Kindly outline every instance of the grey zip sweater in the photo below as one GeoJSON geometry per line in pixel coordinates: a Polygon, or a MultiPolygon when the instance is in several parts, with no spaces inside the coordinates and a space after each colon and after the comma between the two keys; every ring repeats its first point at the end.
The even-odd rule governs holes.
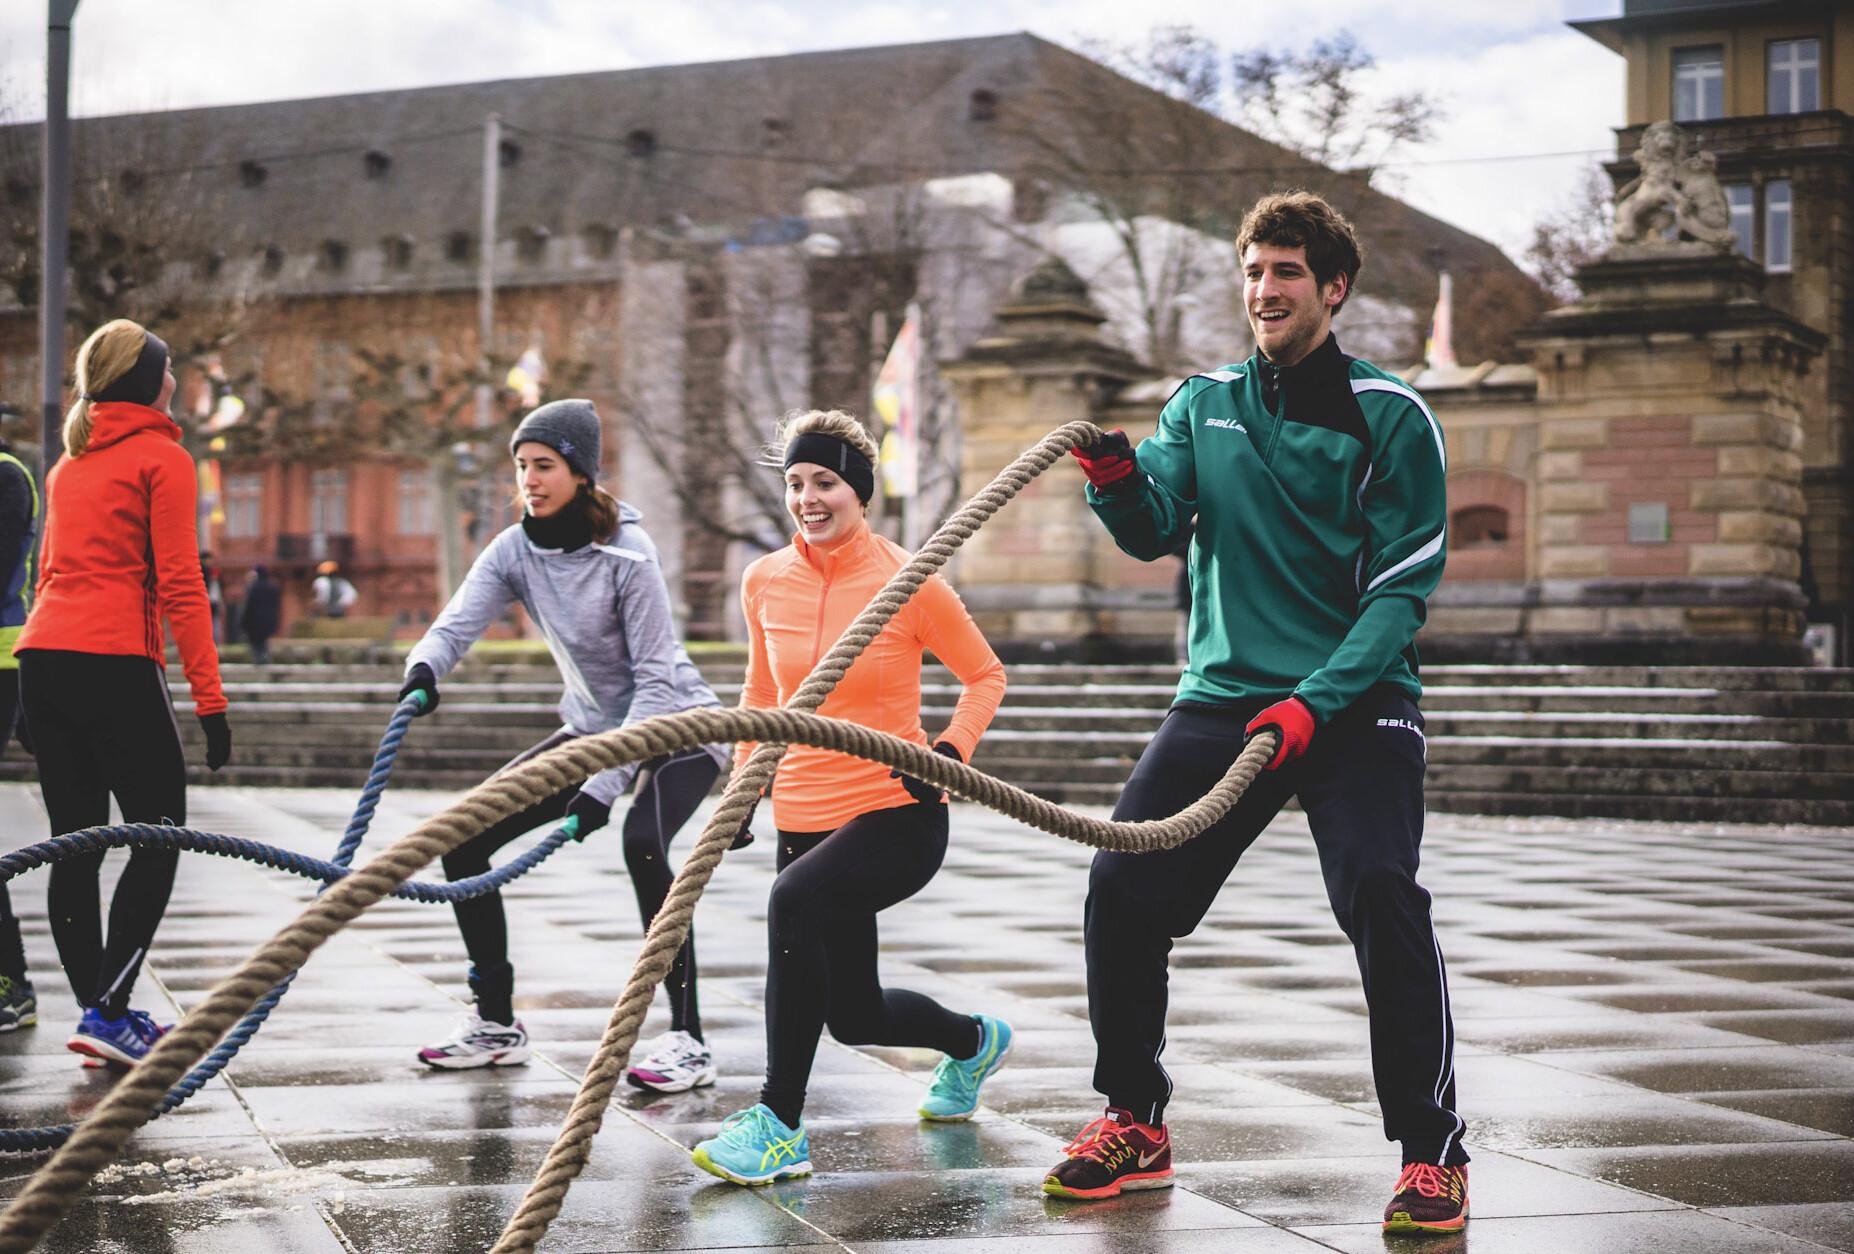
{"type": "MultiPolygon", "coordinates": [[[[558,709],[568,731],[582,736],[627,726],[656,715],[721,705],[675,637],[667,590],[654,543],[640,525],[641,513],[621,502],[619,528],[610,542],[566,551],[536,547],[518,523],[501,532],[480,555],[450,602],[408,656],[407,671],[422,661],[441,679],[490,625],[518,600],[542,631],[566,686],[558,709]]],[[[613,767],[590,778],[581,790],[608,806],[629,788],[640,764],[613,767]]],[[[727,745],[703,746],[725,773],[731,762],[727,745]]]]}

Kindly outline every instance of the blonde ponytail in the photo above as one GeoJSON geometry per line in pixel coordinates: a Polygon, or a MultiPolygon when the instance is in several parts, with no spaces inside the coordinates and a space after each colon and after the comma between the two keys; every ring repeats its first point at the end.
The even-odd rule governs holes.
{"type": "Polygon", "coordinates": [[[146,332],[139,324],[127,319],[116,319],[103,325],[88,337],[77,354],[75,369],[77,399],[66,414],[61,434],[67,456],[79,457],[86,451],[91,435],[91,396],[107,388],[134,367],[146,342],[146,332]]]}

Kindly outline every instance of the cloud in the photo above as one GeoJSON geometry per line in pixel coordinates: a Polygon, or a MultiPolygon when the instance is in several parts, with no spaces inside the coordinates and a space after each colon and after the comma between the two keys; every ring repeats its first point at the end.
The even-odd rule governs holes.
{"type": "MultiPolygon", "coordinates": [[[[549,75],[1028,30],[1069,44],[1084,36],[1125,43],[1150,25],[1193,24],[1235,48],[1266,44],[1298,50],[1314,37],[1350,28],[1380,59],[1383,83],[1439,88],[1451,101],[1452,115],[1439,142],[1418,155],[1435,159],[1608,147],[1622,107],[1622,61],[1561,24],[1572,10],[1610,12],[1615,0],[1503,0],[1431,9],[1419,23],[1381,0],[1328,0],[1317,9],[1212,0],[1143,0],[1135,30],[1123,0],[998,0],[983,6],[897,0],[733,0],[637,5],[590,0],[321,0],[308,4],[254,4],[220,0],[82,0],[75,27],[74,109],[82,115],[330,95],[458,82],[549,75]]],[[[1576,176],[1578,161],[1411,166],[1396,172],[1399,193],[1426,210],[1512,249],[1576,176]]],[[[19,118],[43,112],[43,3],[0,4],[0,110],[19,118]]]]}

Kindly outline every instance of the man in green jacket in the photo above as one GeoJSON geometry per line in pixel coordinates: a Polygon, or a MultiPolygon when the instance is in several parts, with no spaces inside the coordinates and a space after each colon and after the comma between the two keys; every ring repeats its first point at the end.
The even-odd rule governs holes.
{"type": "Polygon", "coordinates": [[[1259,350],[1249,360],[1186,379],[1162,411],[1156,434],[1133,451],[1123,432],[1076,454],[1089,480],[1088,501],[1124,551],[1147,562],[1170,554],[1192,524],[1189,662],[1174,705],[1125,785],[1114,818],[1140,820],[1174,815],[1220,780],[1248,737],[1266,727],[1281,734],[1278,751],[1238,805],[1220,822],[1181,848],[1150,855],[1099,854],[1093,864],[1085,920],[1090,1015],[1098,1050],[1094,1086],[1107,1098],[1107,1113],[1081,1133],[1043,1185],[1054,1196],[1100,1197],[1172,1183],[1171,1143],[1162,1116],[1173,1086],[1160,1061],[1165,1038],[1167,959],[1174,939],[1192,933],[1246,849],[1291,796],[1300,796],[1320,858],[1330,904],[1356,951],[1369,1011],[1374,1075],[1387,1138],[1401,1143],[1404,1167],[1384,1216],[1386,1229],[1456,1230],[1466,1221],[1466,1165],[1452,1069],[1453,1035],[1442,955],[1433,931],[1428,893],[1417,884],[1426,750],[1414,638],[1446,560],[1445,452],[1441,430],[1423,400],[1391,374],[1341,353],[1330,324],[1350,293],[1363,257],[1350,223],[1318,196],[1299,192],[1265,197],[1248,212],[1238,237],[1246,310],[1259,350]]]}

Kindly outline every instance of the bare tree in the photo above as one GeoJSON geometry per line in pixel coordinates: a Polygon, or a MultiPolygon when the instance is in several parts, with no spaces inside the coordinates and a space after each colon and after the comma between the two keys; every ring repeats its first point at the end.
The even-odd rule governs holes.
{"type": "MultiPolygon", "coordinates": [[[[234,258],[243,258],[243,242],[228,235],[219,192],[224,172],[199,169],[156,169],[132,122],[108,118],[77,127],[71,206],[66,316],[71,345],[109,319],[128,316],[167,339],[178,367],[201,363],[236,340],[250,323],[254,307],[269,295],[234,258]]],[[[0,289],[9,289],[22,310],[37,307],[41,285],[38,127],[24,124],[0,125],[0,289]]]]}
{"type": "Polygon", "coordinates": [[[1444,113],[1438,98],[1425,91],[1373,92],[1369,82],[1377,60],[1348,32],[1312,41],[1303,52],[1280,53],[1264,46],[1237,53],[1231,59],[1232,120],[1328,169],[1364,171],[1367,177],[1400,150],[1430,142],[1444,113]]]}
{"type": "Polygon", "coordinates": [[[1577,268],[1601,256],[1612,240],[1614,187],[1599,163],[1587,166],[1560,206],[1535,225],[1522,259],[1525,266],[1559,304],[1578,300],[1579,292],[1574,279],[1577,268]]]}

